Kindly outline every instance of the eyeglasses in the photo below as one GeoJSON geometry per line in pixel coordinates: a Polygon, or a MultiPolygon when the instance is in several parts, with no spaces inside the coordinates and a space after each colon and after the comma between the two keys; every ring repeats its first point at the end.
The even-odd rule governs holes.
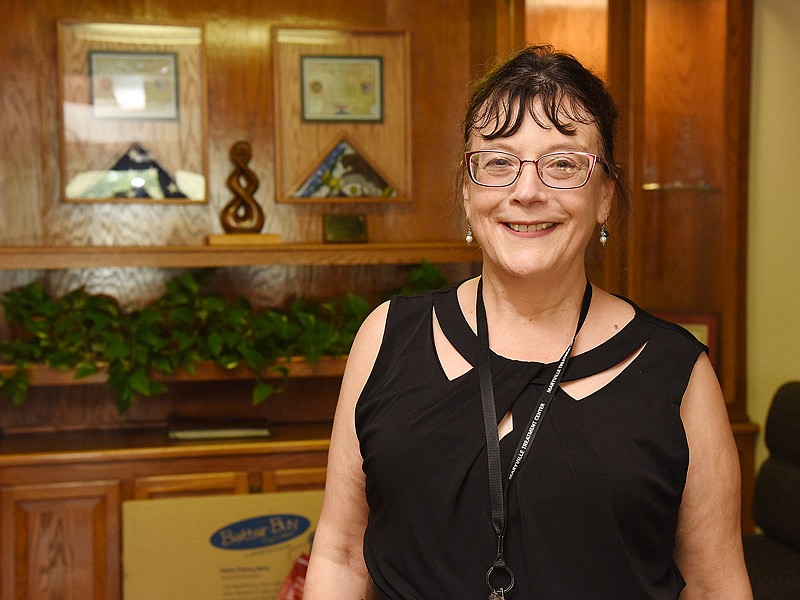
{"type": "Polygon", "coordinates": [[[519,177],[524,163],[533,163],[544,186],[555,189],[576,189],[584,186],[591,176],[596,163],[605,164],[596,154],[582,152],[557,152],[545,154],[534,160],[524,160],[509,152],[489,150],[466,152],[465,158],[470,178],[475,184],[486,187],[505,187],[514,184],[519,177]]]}

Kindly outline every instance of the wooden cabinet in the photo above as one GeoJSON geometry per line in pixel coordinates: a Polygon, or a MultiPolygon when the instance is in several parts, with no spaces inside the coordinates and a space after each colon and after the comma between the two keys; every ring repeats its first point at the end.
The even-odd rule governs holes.
{"type": "Polygon", "coordinates": [[[38,600],[58,598],[88,600],[120,600],[121,588],[121,507],[125,500],[208,494],[239,494],[254,491],[282,491],[323,488],[331,424],[278,425],[269,439],[246,441],[168,443],[165,430],[88,432],[6,436],[0,439],[0,596],[5,600],[38,600]]]}
{"type": "Polygon", "coordinates": [[[733,422],[747,421],[744,381],[748,138],[752,4],[750,0],[610,0],[589,3],[566,0],[556,6],[544,0],[524,0],[527,42],[548,41],[575,54],[605,78],[621,110],[618,160],[623,161],[632,193],[632,215],[626,223],[613,216],[612,241],[600,256],[592,278],[654,312],[709,316],[718,323],[719,375],[733,422]]]}
{"type": "Polygon", "coordinates": [[[716,347],[716,366],[740,454],[743,484],[743,528],[752,531],[753,451],[758,427],[749,422],[745,397],[747,204],[748,136],[752,10],[752,0],[607,0],[598,2],[530,0],[514,0],[518,12],[524,12],[526,43],[548,42],[570,51],[605,78],[621,110],[618,158],[624,165],[632,193],[632,214],[627,221],[612,217],[612,241],[600,252],[590,253],[594,262],[591,277],[607,289],[626,296],[647,310],[672,316],[677,322],[690,323],[698,319],[710,323],[708,345],[716,347]]]}
{"type": "Polygon", "coordinates": [[[629,7],[627,14],[613,13],[620,20],[615,29],[626,31],[626,74],[618,79],[627,120],[627,162],[634,203],[631,226],[624,234],[623,264],[627,268],[623,291],[647,310],[673,314],[676,321],[709,320],[709,345],[716,347],[716,368],[739,450],[742,473],[742,524],[744,531],[753,531],[752,504],[754,473],[754,446],[759,427],[749,422],[746,401],[746,292],[748,136],[752,13],[751,0],[647,0],[629,7]]]}
{"type": "Polygon", "coordinates": [[[628,124],[628,161],[635,206],[627,247],[628,267],[627,291],[641,305],[655,311],[708,315],[718,322],[718,373],[733,422],[747,421],[745,394],[745,323],[748,136],[752,10],[749,0],[646,0],[629,17],[629,42],[639,59],[630,68],[627,108],[633,112],[628,124]]]}

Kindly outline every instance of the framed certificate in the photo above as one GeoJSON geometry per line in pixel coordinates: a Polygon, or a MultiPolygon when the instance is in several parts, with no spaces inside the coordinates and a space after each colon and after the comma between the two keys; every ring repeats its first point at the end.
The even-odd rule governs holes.
{"type": "Polygon", "coordinates": [[[357,29],[293,28],[275,27],[273,33],[276,187],[276,202],[308,204],[317,203],[373,203],[406,202],[411,201],[410,84],[409,56],[410,48],[408,31],[386,29],[357,29]]]}
{"type": "Polygon", "coordinates": [[[177,55],[173,53],[93,51],[89,53],[93,115],[98,118],[178,119],[178,91],[177,55]]]}
{"type": "Polygon", "coordinates": [[[65,202],[175,204],[207,203],[207,103],[204,40],[203,26],[61,20],[58,24],[61,194],[65,202]]]}
{"type": "Polygon", "coordinates": [[[380,122],[383,118],[382,93],[382,58],[378,56],[346,56],[341,57],[327,56],[301,56],[302,102],[302,118],[306,121],[365,121],[380,122]]]}

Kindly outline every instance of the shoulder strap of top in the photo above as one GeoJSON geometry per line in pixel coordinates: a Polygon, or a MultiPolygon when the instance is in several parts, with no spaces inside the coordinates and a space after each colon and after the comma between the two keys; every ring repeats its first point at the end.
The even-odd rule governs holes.
{"type": "Polygon", "coordinates": [[[443,333],[450,343],[462,357],[473,365],[477,363],[477,335],[472,329],[464,316],[458,301],[457,286],[434,294],[434,307],[437,319],[443,333]]]}

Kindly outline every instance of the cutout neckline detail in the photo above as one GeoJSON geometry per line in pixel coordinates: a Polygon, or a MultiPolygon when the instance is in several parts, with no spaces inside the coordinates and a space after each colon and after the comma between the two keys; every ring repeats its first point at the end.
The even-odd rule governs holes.
{"type": "MultiPolygon", "coordinates": [[[[643,347],[649,337],[647,329],[640,320],[641,311],[634,303],[622,298],[632,306],[635,313],[633,318],[611,337],[600,344],[581,353],[572,355],[568,371],[564,376],[564,382],[580,379],[608,370],[623,362],[643,347]]],[[[458,285],[434,294],[433,307],[440,331],[455,351],[474,367],[477,365],[478,338],[466,319],[458,301],[457,291],[458,285]]],[[[543,367],[542,371],[548,371],[547,367],[557,363],[542,363],[508,358],[491,351],[493,359],[513,364],[543,367]]]]}

